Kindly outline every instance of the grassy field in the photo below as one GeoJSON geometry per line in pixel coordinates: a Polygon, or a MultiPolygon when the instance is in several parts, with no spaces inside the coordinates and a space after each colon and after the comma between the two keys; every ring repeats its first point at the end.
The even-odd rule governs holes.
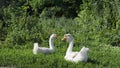
{"type": "Polygon", "coordinates": [[[118,30],[118,34],[116,30],[111,31],[107,30],[97,30],[92,23],[84,24],[84,25],[79,23],[72,19],[59,18],[59,19],[54,18],[52,19],[42,19],[42,22],[37,22],[31,29],[31,31],[34,31],[27,37],[31,37],[33,34],[33,37],[37,37],[31,41],[27,41],[25,45],[18,43],[22,43],[24,39],[21,39],[27,36],[28,34],[24,32],[25,31],[24,29],[19,31],[14,29],[15,32],[11,32],[10,37],[8,34],[8,41],[10,41],[11,42],[6,42],[0,43],[0,66],[3,67],[7,67],[26,68],[39,68],[37,67],[44,68],[77,68],[81,67],[88,68],[119,68],[120,60],[119,62],[120,56],[120,51],[119,47],[115,46],[113,46],[110,44],[111,40],[114,40],[111,38],[118,37],[119,33],[119,31],[118,30]],[[88,47],[90,50],[88,54],[89,57],[88,62],[84,63],[80,62],[77,64],[75,64],[71,62],[65,61],[64,58],[66,52],[67,46],[68,48],[68,43],[61,41],[62,38],[65,33],[71,33],[75,39],[75,45],[74,43],[73,51],[78,51],[84,46],[88,47]],[[55,33],[59,36],[58,37],[55,41],[55,44],[56,52],[51,54],[46,55],[44,54],[39,53],[38,55],[34,55],[32,52],[33,46],[34,41],[39,42],[40,45],[38,46],[43,46],[48,47],[48,41],[50,34],[55,33]],[[34,30],[34,26],[40,26],[35,29],[34,30]],[[18,33],[21,32],[23,31],[23,35],[18,33]],[[14,40],[9,40],[9,38],[14,40]],[[17,38],[21,38],[19,39],[17,41],[17,38]],[[89,26],[87,25],[91,25],[91,26],[89,26]],[[42,30],[41,28],[42,26],[42,30]],[[93,29],[95,30],[92,30],[93,29]]]}
{"type": "MultiPolygon", "coordinates": [[[[24,67],[31,68],[29,67],[35,68],[39,68],[37,67],[44,68],[64,68],[68,67],[69,68],[77,68],[81,67],[88,68],[119,68],[119,66],[120,60],[119,62],[120,56],[119,58],[120,54],[119,55],[120,51],[119,47],[112,47],[109,45],[101,44],[97,46],[90,46],[88,45],[86,46],[90,48],[89,54],[88,52],[89,58],[88,62],[84,63],[80,62],[77,64],[71,63],[73,62],[68,62],[64,60],[64,57],[66,50],[68,44],[64,44],[66,43],[64,42],[59,41],[60,42],[62,43],[57,43],[58,41],[56,43],[55,41],[55,44],[56,52],[51,54],[45,55],[47,54],[42,54],[40,53],[36,55],[33,55],[32,50],[33,44],[29,45],[29,48],[25,48],[24,46],[22,47],[17,46],[13,48],[9,48],[5,47],[0,49],[0,66],[3,67],[14,67],[21,68],[22,67],[26,68],[24,67]]],[[[78,46],[75,45],[73,49],[73,51],[79,51],[82,47],[82,45],[78,46]]]]}
{"type": "Polygon", "coordinates": [[[5,3],[3,0],[3,5],[0,9],[0,68],[3,67],[27,68],[81,68],[120,68],[120,47],[119,49],[120,43],[120,1],[118,0],[77,0],[73,1],[69,0],[50,0],[50,2],[48,2],[48,0],[13,0],[7,1],[9,0],[5,0],[5,3]],[[68,45],[68,43],[61,41],[61,40],[66,33],[70,33],[74,38],[75,39],[74,44],[73,51],[80,51],[80,49],[84,46],[89,48],[90,50],[88,53],[88,60],[86,63],[82,62],[80,62],[77,64],[70,62],[66,61],[64,58],[68,45]],[[55,45],[56,51],[55,53],[47,54],[49,55],[38,53],[40,54],[34,55],[32,52],[34,42],[38,42],[40,47],[41,46],[48,47],[48,43],[49,37],[52,33],[56,33],[58,37],[55,41],[55,45]]]}

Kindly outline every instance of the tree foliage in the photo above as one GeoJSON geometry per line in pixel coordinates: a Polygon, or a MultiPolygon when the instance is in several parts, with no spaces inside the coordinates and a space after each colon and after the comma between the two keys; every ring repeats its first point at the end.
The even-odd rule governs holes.
{"type": "MultiPolygon", "coordinates": [[[[112,1],[104,0],[99,0],[101,1],[97,0],[98,1],[94,0],[85,0],[81,6],[81,10],[78,14],[78,18],[77,16],[76,20],[79,21],[80,25],[81,28],[82,26],[81,30],[83,30],[84,34],[91,35],[87,37],[92,37],[90,38],[100,41],[98,42],[103,41],[105,44],[105,41],[109,44],[113,42],[119,42],[120,40],[120,31],[119,33],[120,26],[119,28],[120,24],[120,9],[119,11],[120,5],[120,1],[118,0],[110,0],[112,1]],[[87,32],[84,32],[85,31],[87,32]]],[[[116,45],[115,43],[114,45],[116,45]]]]}
{"type": "Polygon", "coordinates": [[[43,34],[49,35],[49,34],[58,30],[58,31],[62,31],[63,30],[63,33],[68,32],[76,32],[76,30],[78,34],[84,37],[85,38],[80,40],[86,41],[92,39],[99,41],[107,42],[108,43],[120,40],[119,36],[120,34],[119,30],[120,28],[120,1],[118,0],[8,0],[1,0],[0,3],[1,3],[0,6],[1,7],[0,12],[0,39],[1,41],[5,41],[7,43],[11,43],[12,45],[17,44],[22,45],[28,42],[33,41],[31,42],[38,41],[45,41],[43,40],[49,37],[45,37],[43,34]],[[60,18],[62,23],[59,23],[60,24],[56,27],[54,24],[59,22],[57,20],[61,21],[60,20],[60,18]],[[72,28],[72,27],[73,23],[76,27],[72,28]],[[46,30],[52,31],[50,32],[44,31],[46,30]],[[71,17],[74,20],[72,21],[71,22],[71,17]],[[49,24],[53,21],[52,25],[49,24]],[[63,17],[66,19],[61,18],[59,17],[63,17]],[[68,24],[71,23],[72,25],[68,24]],[[67,20],[69,19],[70,21],[67,20]],[[49,30],[48,28],[49,26],[49,30]],[[78,28],[79,26],[79,30],[78,28]]]}

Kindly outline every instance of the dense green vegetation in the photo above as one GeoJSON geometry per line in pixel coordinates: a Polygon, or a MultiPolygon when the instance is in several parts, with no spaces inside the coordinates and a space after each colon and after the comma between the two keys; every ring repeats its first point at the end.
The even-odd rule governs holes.
{"type": "Polygon", "coordinates": [[[69,67],[72,68],[84,67],[89,68],[101,68],[105,67],[110,68],[119,68],[120,60],[119,62],[120,50],[119,48],[120,44],[120,1],[118,0],[8,0],[1,0],[0,3],[0,56],[0,66],[3,67],[13,66],[16,67],[30,67],[34,68],[39,67],[46,68],[44,67],[57,68],[69,67]],[[77,64],[72,63],[64,60],[64,56],[67,48],[68,43],[67,45],[66,43],[61,41],[61,39],[65,33],[69,33],[73,35],[75,39],[75,44],[73,50],[75,51],[79,51],[82,47],[83,46],[89,47],[91,51],[89,53],[89,58],[88,62],[84,63],[80,62],[77,64]],[[48,55],[41,54],[35,55],[32,54],[33,42],[37,42],[42,46],[48,47],[48,42],[49,36],[53,33],[59,34],[58,35],[58,39],[55,40],[55,44],[56,52],[48,55]]]}

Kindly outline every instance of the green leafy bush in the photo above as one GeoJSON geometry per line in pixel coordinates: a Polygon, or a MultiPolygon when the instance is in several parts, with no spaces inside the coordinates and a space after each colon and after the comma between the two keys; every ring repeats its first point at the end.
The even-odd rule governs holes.
{"type": "Polygon", "coordinates": [[[103,1],[96,1],[93,0],[89,1],[83,1],[83,4],[81,6],[81,10],[78,15],[78,16],[80,16],[75,19],[80,23],[77,25],[81,25],[79,26],[83,33],[83,35],[86,35],[83,37],[87,38],[86,41],[88,41],[92,39],[95,39],[93,40],[101,43],[108,43],[108,44],[116,40],[116,39],[114,39],[117,35],[117,41],[119,41],[120,39],[118,36],[119,36],[119,31],[120,27],[119,29],[120,24],[118,24],[120,15],[119,12],[119,6],[120,8],[119,2],[118,0],[112,1],[107,1],[101,0],[103,1]]]}

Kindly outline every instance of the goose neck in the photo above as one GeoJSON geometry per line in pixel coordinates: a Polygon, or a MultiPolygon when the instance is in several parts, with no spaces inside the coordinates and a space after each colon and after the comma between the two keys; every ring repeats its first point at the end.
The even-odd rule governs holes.
{"type": "Polygon", "coordinates": [[[49,45],[50,49],[54,49],[54,40],[50,38],[49,43],[49,45]]]}
{"type": "Polygon", "coordinates": [[[69,42],[69,46],[67,50],[67,54],[69,52],[72,52],[73,44],[74,44],[74,40],[73,40],[69,42]]]}

